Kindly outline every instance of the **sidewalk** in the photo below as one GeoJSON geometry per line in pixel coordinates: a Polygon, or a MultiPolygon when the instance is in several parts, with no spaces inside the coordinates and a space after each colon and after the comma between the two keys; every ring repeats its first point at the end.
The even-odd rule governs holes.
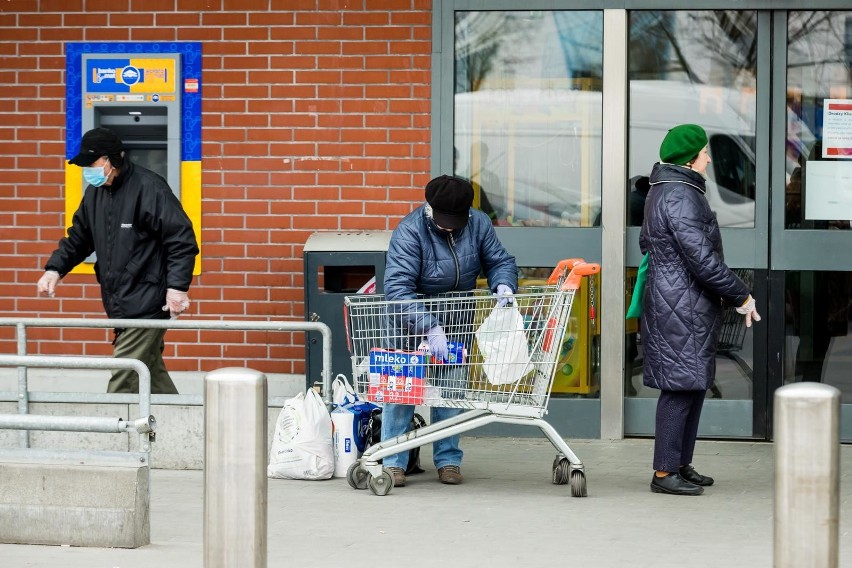
{"type": "MultiPolygon", "coordinates": [[[[456,487],[439,484],[431,461],[431,449],[425,446],[420,457],[428,472],[410,477],[407,486],[382,497],[351,489],[343,478],[320,482],[269,480],[268,567],[295,568],[332,567],[477,568],[574,566],[609,567],[768,568],[772,566],[773,462],[772,444],[744,442],[698,442],[695,467],[717,479],[702,497],[677,497],[650,493],[652,441],[631,439],[622,441],[569,440],[569,444],[586,465],[589,498],[571,498],[569,487],[550,484],[554,448],[545,439],[495,438],[463,438],[465,484],[456,487]]],[[[202,568],[202,471],[152,471],[151,544],[136,550],[0,545],[2,567],[127,568],[202,568]]],[[[841,483],[840,566],[852,566],[852,445],[841,449],[841,483]]]]}

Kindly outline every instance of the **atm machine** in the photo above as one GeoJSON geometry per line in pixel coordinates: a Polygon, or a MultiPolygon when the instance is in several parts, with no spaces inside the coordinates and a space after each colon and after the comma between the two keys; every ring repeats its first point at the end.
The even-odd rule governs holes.
{"type": "Polygon", "coordinates": [[[181,195],[180,170],[181,134],[180,129],[181,92],[177,87],[181,84],[179,54],[158,54],[155,58],[148,54],[83,54],[82,66],[85,77],[83,84],[82,132],[102,126],[111,129],[123,140],[129,160],[162,175],[179,199],[181,195]]]}
{"type": "MultiPolygon", "coordinates": [[[[182,203],[193,224],[198,239],[201,234],[201,139],[200,90],[201,57],[200,44],[176,42],[164,44],[141,43],[70,43],[66,45],[67,73],[67,130],[66,153],[69,158],[77,153],[82,133],[97,127],[105,127],[115,132],[123,141],[127,159],[162,176],[182,203]]],[[[66,215],[68,225],[77,208],[86,185],[82,178],[82,169],[66,164],[66,215]]],[[[94,255],[73,272],[93,273],[94,255]]],[[[193,274],[200,274],[200,254],[193,274]]]]}

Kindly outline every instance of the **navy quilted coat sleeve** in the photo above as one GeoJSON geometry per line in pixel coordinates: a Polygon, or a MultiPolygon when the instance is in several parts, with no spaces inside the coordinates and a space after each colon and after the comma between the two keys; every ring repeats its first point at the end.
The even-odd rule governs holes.
{"type": "MultiPolygon", "coordinates": [[[[413,300],[419,293],[429,296],[452,291],[467,291],[475,289],[477,276],[484,272],[491,290],[495,290],[499,284],[504,284],[517,291],[517,269],[514,256],[510,255],[498,240],[489,217],[481,211],[472,209],[467,226],[451,235],[439,230],[425,213],[425,207],[421,206],[405,217],[392,234],[387,255],[384,283],[386,300],[413,300]]],[[[402,306],[401,320],[410,334],[423,335],[434,326],[441,324],[441,316],[419,308],[415,302],[402,306]]]]}
{"type": "Polygon", "coordinates": [[[645,214],[640,236],[640,247],[649,257],[642,321],[642,332],[644,356],[644,385],[658,389],[676,391],[707,390],[715,377],[716,348],[721,329],[724,301],[740,306],[749,296],[749,289],[724,262],[721,235],[717,221],[706,200],[704,178],[689,168],[657,163],[651,173],[651,189],[645,205],[645,214]]]}

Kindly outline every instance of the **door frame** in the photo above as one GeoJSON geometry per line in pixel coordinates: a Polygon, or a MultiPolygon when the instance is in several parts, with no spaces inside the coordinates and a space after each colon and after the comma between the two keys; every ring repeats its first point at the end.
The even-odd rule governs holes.
{"type": "MultiPolygon", "coordinates": [[[[771,164],[784,159],[785,115],[777,109],[783,108],[786,88],[786,10],[849,9],[847,0],[677,0],[432,0],[432,74],[431,173],[435,176],[453,169],[454,28],[455,10],[601,10],[604,15],[604,38],[603,95],[607,112],[603,116],[602,143],[607,150],[607,166],[602,173],[602,227],[574,228],[497,228],[498,236],[525,266],[545,266],[559,256],[540,244],[546,242],[564,250],[570,250],[603,264],[600,305],[622,306],[627,281],[625,267],[637,267],[642,257],[638,248],[639,227],[626,227],[625,187],[629,128],[626,118],[629,106],[626,61],[629,10],[755,10],[758,18],[756,138],[757,174],[755,227],[747,229],[722,228],[728,264],[733,267],[755,269],[755,293],[759,311],[769,316],[754,328],[754,386],[751,407],[752,431],[747,438],[768,439],[771,435],[771,394],[780,384],[783,368],[777,341],[778,317],[783,325],[783,311],[767,309],[778,304],[778,285],[783,283],[783,270],[793,265],[770,254],[770,245],[787,246],[798,255],[814,243],[812,235],[777,236],[772,229],[778,212],[770,211],[769,198],[777,199],[778,175],[771,171],[771,164]],[[784,64],[778,63],[778,55],[783,54],[784,64]],[[772,32],[784,28],[785,34],[772,32]]],[[[633,400],[624,398],[625,364],[624,310],[606,309],[601,310],[601,398],[597,400],[551,399],[550,416],[565,435],[618,439],[625,434],[625,409],[633,400]],[[571,416],[569,425],[559,427],[563,416],[571,416]]],[[[821,263],[811,258],[817,268],[829,263],[821,263]]],[[[826,241],[820,239],[820,247],[826,247],[826,241]]]]}

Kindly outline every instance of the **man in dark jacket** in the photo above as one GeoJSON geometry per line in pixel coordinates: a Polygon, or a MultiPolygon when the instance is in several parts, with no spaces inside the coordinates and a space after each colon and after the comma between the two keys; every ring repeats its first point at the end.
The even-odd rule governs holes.
{"type": "Polygon", "coordinates": [[[705,171],[710,162],[705,131],[699,125],[685,124],[671,129],[663,140],[660,150],[661,162],[654,165],[650,178],[651,189],[646,200],[640,242],[641,252],[649,254],[646,285],[643,298],[644,385],[661,390],[657,405],[652,492],[682,495],[698,495],[714,481],[711,477],[701,475],[691,465],[700,416],[706,392],[714,380],[716,365],[716,348],[721,330],[724,301],[737,307],[737,311],[745,316],[747,326],[760,319],[747,286],[724,262],[720,229],[705,197],[705,171]]]}
{"type": "MultiPolygon", "coordinates": [[[[384,283],[385,296],[388,301],[415,300],[418,294],[429,296],[455,291],[470,291],[476,287],[476,279],[482,272],[487,277],[489,288],[504,301],[517,290],[517,268],[514,257],[507,252],[497,238],[489,217],[481,211],[472,208],[474,193],[471,183],[464,178],[443,175],[430,181],[425,189],[426,203],[408,214],[393,232],[389,245],[384,283]]],[[[469,329],[472,325],[463,325],[459,318],[469,317],[474,310],[457,310],[457,314],[418,309],[418,302],[398,303],[393,318],[415,343],[426,337],[432,357],[446,360],[448,353],[448,338],[444,329],[469,329]]],[[[433,458],[441,483],[456,485],[463,481],[460,471],[462,453],[459,444],[459,435],[455,435],[433,443],[433,458]]],[[[414,405],[385,404],[382,415],[382,440],[391,439],[406,433],[414,412],[414,405]]],[[[391,469],[396,487],[405,485],[405,468],[408,462],[408,451],[384,458],[384,466],[391,469]]],[[[453,373],[465,368],[448,365],[440,378],[441,386],[454,385],[446,398],[463,393],[465,377],[455,377],[453,373]]],[[[431,410],[432,423],[458,415],[462,410],[458,408],[433,406],[431,410]]],[[[394,345],[395,349],[412,346],[394,345]]]]}
{"type": "MultiPolygon", "coordinates": [[[[125,159],[123,143],[113,132],[105,128],[97,128],[87,132],[82,139],[80,151],[69,163],[82,167],[84,180],[89,183],[67,233],[45,265],[45,272],[38,283],[38,294],[53,296],[57,282],[94,251],[97,256],[95,270],[107,316],[112,319],[152,319],[176,317],[189,307],[188,291],[198,248],[192,224],[175,195],[162,177],[125,159]]],[[[177,390],[164,365],[162,357],[164,329],[115,329],[114,357],[137,359],[145,363],[151,374],[152,394],[177,394],[177,390]]],[[[138,377],[134,371],[117,369],[110,380],[108,392],[138,393],[138,377]]]]}

